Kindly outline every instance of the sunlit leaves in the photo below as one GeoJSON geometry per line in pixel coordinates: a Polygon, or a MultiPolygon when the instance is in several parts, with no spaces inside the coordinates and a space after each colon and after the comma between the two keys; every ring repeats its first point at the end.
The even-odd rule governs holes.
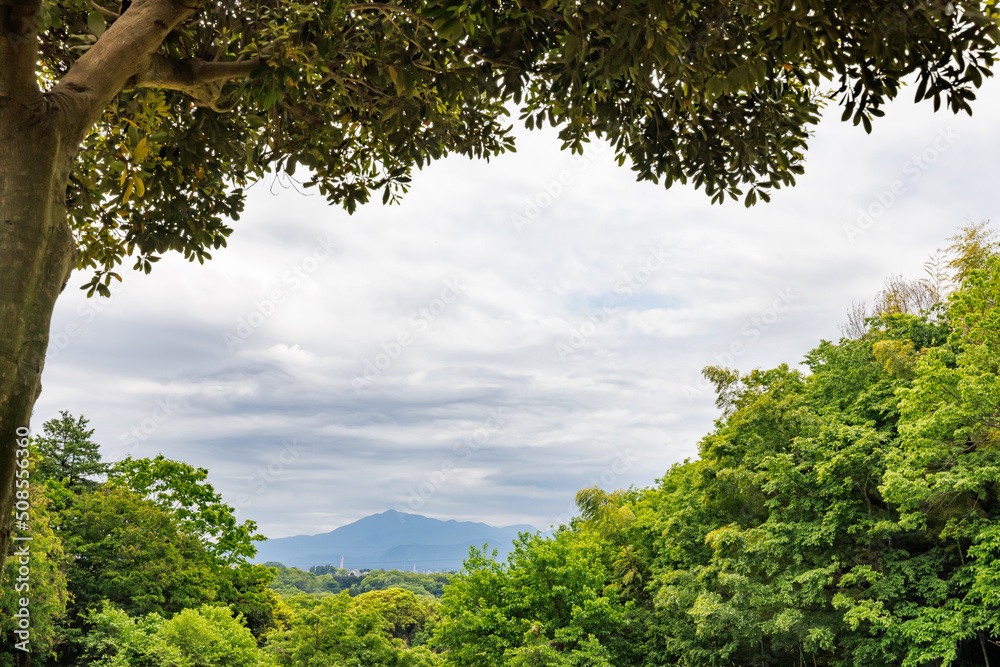
{"type": "Polygon", "coordinates": [[[631,665],[636,657],[633,632],[628,617],[631,605],[622,603],[609,584],[612,574],[609,567],[613,551],[606,548],[597,536],[588,532],[562,530],[549,539],[522,534],[505,566],[500,566],[473,549],[462,573],[453,578],[444,594],[441,623],[435,634],[434,644],[444,650],[445,664],[466,667],[512,667],[516,665],[631,665]]]}
{"type": "Polygon", "coordinates": [[[229,564],[244,563],[255,555],[254,541],[262,541],[264,537],[255,533],[256,525],[253,521],[238,522],[232,507],[222,502],[222,498],[207,481],[208,470],[168,459],[160,455],[153,459],[134,459],[130,457],[116,463],[109,472],[109,486],[127,488],[164,509],[172,512],[183,529],[203,539],[205,548],[216,557],[229,564]]]}

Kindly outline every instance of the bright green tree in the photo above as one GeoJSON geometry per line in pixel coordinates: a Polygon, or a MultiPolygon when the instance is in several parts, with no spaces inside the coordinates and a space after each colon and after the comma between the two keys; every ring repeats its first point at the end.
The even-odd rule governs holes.
{"type": "Polygon", "coordinates": [[[157,631],[154,645],[159,657],[160,667],[266,667],[273,664],[270,656],[259,649],[252,633],[242,622],[242,617],[236,617],[225,607],[203,606],[196,609],[184,609],[162,625],[157,631]]]}
{"type": "Polygon", "coordinates": [[[73,556],[68,572],[74,598],[71,626],[79,631],[84,612],[106,600],[135,616],[153,612],[167,616],[207,602],[228,605],[245,618],[250,631],[260,637],[280,625],[274,611],[280,606],[279,596],[268,588],[275,574],[269,568],[248,562],[245,558],[254,554],[252,521],[237,525],[231,510],[205,480],[208,471],[161,458],[137,460],[127,459],[113,466],[106,484],[77,500],[62,516],[62,531],[68,552],[73,556]]]}
{"type": "Polygon", "coordinates": [[[359,610],[375,610],[391,626],[390,637],[403,641],[405,645],[411,646],[419,633],[424,632],[428,623],[433,621],[435,610],[429,603],[418,599],[413,592],[399,588],[389,588],[381,590],[370,591],[354,597],[355,608],[359,610]]]}
{"type": "Polygon", "coordinates": [[[460,667],[512,667],[516,665],[628,665],[637,659],[634,630],[627,619],[632,603],[621,600],[612,582],[615,551],[595,532],[564,529],[551,538],[522,534],[506,564],[500,564],[473,548],[463,568],[445,590],[441,611],[442,619],[435,632],[433,646],[444,650],[445,664],[460,667]]]}
{"type": "Polygon", "coordinates": [[[130,457],[116,463],[109,471],[108,486],[129,488],[162,509],[170,511],[180,526],[199,537],[208,551],[227,564],[244,563],[257,553],[252,543],[266,538],[255,532],[256,524],[252,521],[238,522],[233,507],[226,504],[208,481],[208,469],[194,467],[186,463],[167,459],[162,454],[154,458],[134,459],[130,457]]]}
{"type": "Polygon", "coordinates": [[[217,581],[216,598],[220,603],[228,605],[235,613],[241,615],[255,637],[262,638],[268,633],[283,627],[283,614],[287,611],[278,593],[270,588],[275,575],[272,569],[260,564],[242,563],[234,565],[230,564],[221,564],[217,563],[218,577],[217,581]]]}
{"type": "Polygon", "coordinates": [[[312,664],[361,665],[368,667],[432,667],[440,664],[438,658],[424,647],[408,649],[401,638],[392,638],[398,622],[403,620],[398,608],[371,594],[359,604],[345,592],[320,598],[305,595],[288,599],[295,614],[288,631],[275,633],[269,637],[268,646],[279,665],[295,666],[312,664]]]}
{"type": "Polygon", "coordinates": [[[253,542],[264,540],[263,536],[256,533],[256,525],[253,521],[237,522],[233,508],[223,502],[221,496],[207,480],[208,470],[158,456],[152,459],[126,459],[111,466],[107,487],[128,489],[167,513],[179,531],[195,537],[208,556],[213,575],[214,599],[224,604],[232,605],[237,612],[243,615],[253,633],[259,637],[276,627],[274,610],[278,603],[278,595],[268,588],[274,576],[274,572],[262,565],[251,564],[248,560],[257,552],[253,542]]]}
{"type": "Polygon", "coordinates": [[[86,619],[89,630],[83,638],[83,662],[97,667],[157,667],[158,663],[155,641],[156,633],[163,625],[166,619],[155,613],[150,613],[137,617],[130,616],[122,609],[110,603],[105,603],[100,610],[95,608],[88,611],[86,619]]]}
{"type": "Polygon", "coordinates": [[[181,610],[168,621],[154,613],[139,617],[131,617],[118,607],[108,604],[100,612],[92,611],[88,614],[88,623],[91,628],[86,637],[85,663],[100,667],[268,667],[273,664],[270,655],[258,648],[256,641],[240,617],[234,617],[228,608],[208,605],[181,610]]]}
{"type": "Polygon", "coordinates": [[[1000,554],[1000,532],[996,528],[1000,513],[1000,457],[996,448],[1000,437],[1000,306],[1000,257],[995,254],[979,259],[949,301],[949,315],[953,330],[947,345],[922,354],[915,368],[916,380],[900,392],[901,446],[883,486],[888,498],[901,506],[903,524],[911,529],[924,531],[940,550],[950,573],[947,582],[953,592],[939,607],[922,611],[907,622],[923,651],[917,655],[923,660],[954,659],[957,643],[971,639],[981,644],[985,654],[987,640],[1000,636],[1000,594],[997,559],[1000,554]]]}
{"type": "Polygon", "coordinates": [[[214,559],[198,536],[184,530],[172,514],[125,487],[105,487],[83,497],[66,512],[63,526],[65,549],[74,556],[69,576],[76,614],[81,615],[89,608],[95,608],[105,599],[132,615],[143,615],[151,612],[169,615],[216,599],[218,572],[214,559]]]}

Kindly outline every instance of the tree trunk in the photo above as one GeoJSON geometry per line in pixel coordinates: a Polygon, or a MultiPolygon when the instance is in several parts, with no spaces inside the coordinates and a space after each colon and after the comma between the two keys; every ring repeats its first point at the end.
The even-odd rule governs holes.
{"type": "MultiPolygon", "coordinates": [[[[61,115],[47,99],[40,97],[34,109],[12,98],[0,96],[0,568],[7,556],[10,544],[15,493],[14,485],[18,429],[27,429],[40,388],[51,317],[57,298],[68,280],[75,263],[76,251],[73,236],[67,222],[65,196],[70,167],[78,146],[78,137],[67,137],[61,115]]],[[[19,529],[17,533],[31,536],[30,522],[26,530],[19,529]]]]}

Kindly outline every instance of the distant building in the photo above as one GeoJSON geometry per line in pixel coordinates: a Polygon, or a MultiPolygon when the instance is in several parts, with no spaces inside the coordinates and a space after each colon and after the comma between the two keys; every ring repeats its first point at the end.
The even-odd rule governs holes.
{"type": "Polygon", "coordinates": [[[360,577],[362,573],[361,572],[361,571],[357,569],[353,569],[348,573],[352,576],[356,577],[360,577]]]}

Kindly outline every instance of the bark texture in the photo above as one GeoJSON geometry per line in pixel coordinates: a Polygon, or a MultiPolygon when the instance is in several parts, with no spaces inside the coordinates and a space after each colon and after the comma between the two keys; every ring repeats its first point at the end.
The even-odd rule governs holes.
{"type": "Polygon", "coordinates": [[[17,429],[28,427],[34,403],[40,391],[51,316],[57,299],[75,263],[75,244],[66,220],[65,195],[70,165],[76,148],[60,131],[59,115],[45,104],[32,108],[17,100],[0,97],[0,518],[0,553],[7,554],[11,529],[10,518],[14,500],[14,481],[17,429]]]}

